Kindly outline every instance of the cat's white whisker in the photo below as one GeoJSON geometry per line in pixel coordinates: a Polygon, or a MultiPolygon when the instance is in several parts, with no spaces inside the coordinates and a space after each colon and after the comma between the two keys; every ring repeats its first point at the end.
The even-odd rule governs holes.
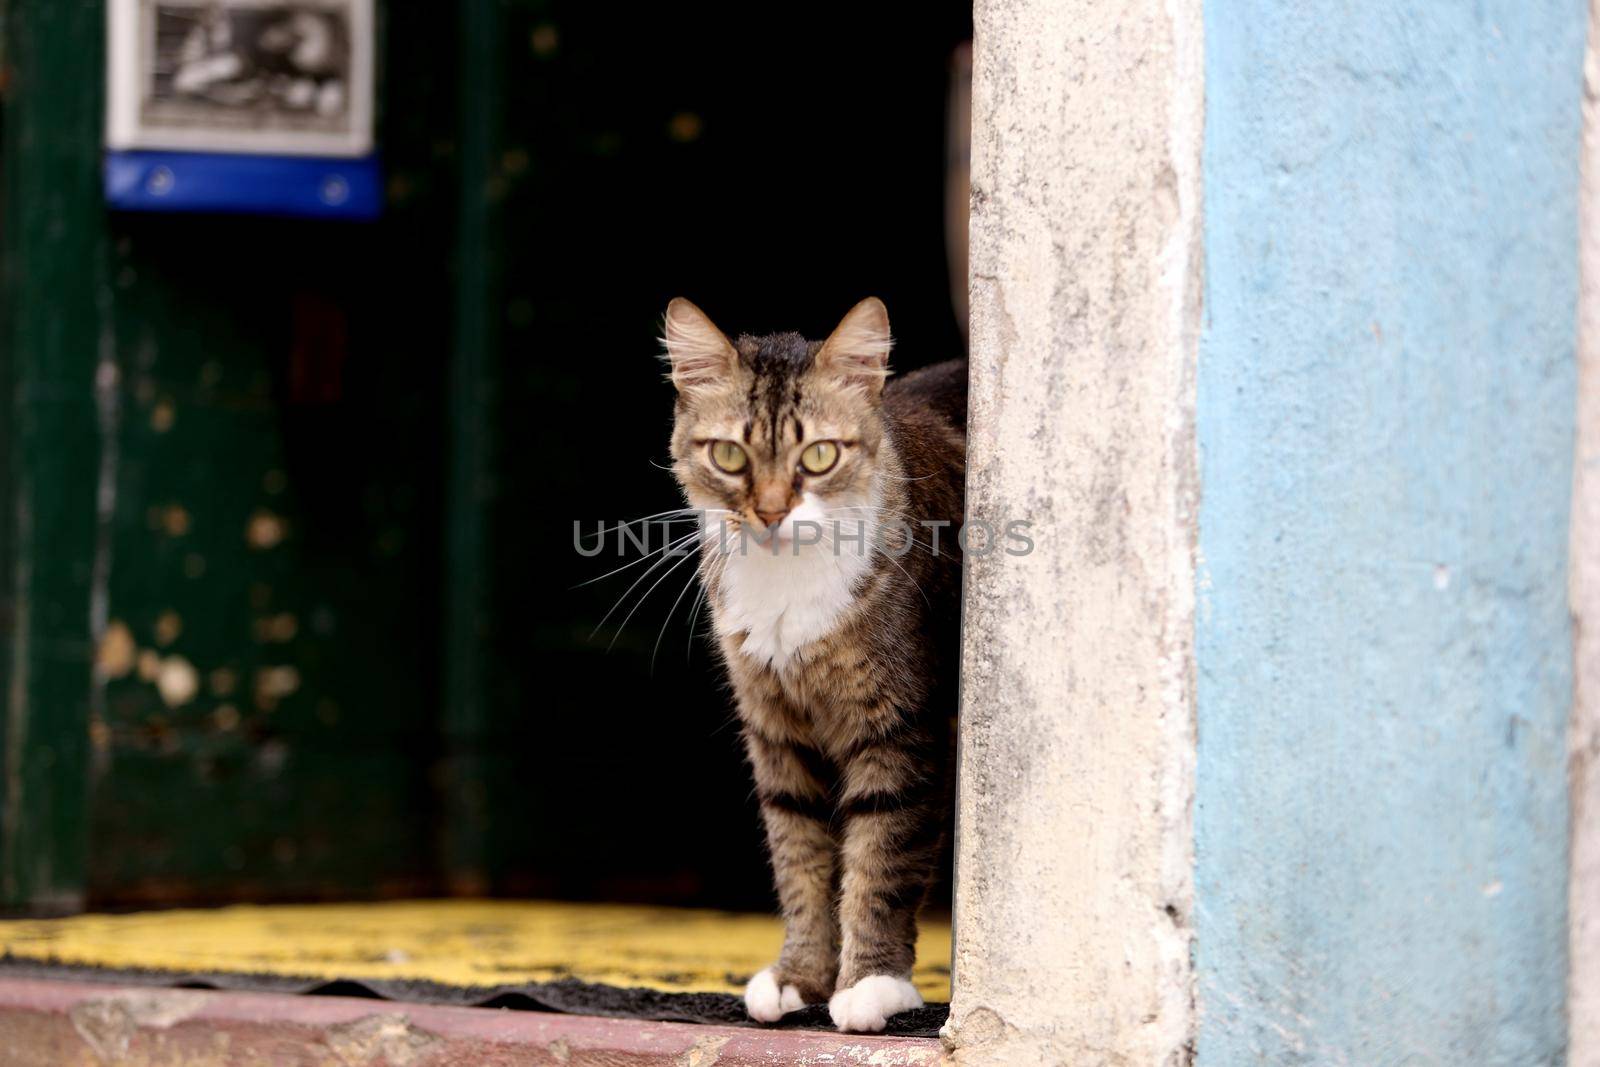
{"type": "Polygon", "coordinates": [[[675,522],[690,521],[695,518],[694,513],[704,509],[686,507],[657,513],[623,522],[609,527],[603,526],[595,531],[594,536],[598,544],[606,536],[639,524],[657,521],[664,525],[669,525],[675,522]],[[668,516],[678,516],[678,518],[663,518],[668,516]]]}
{"type": "Polygon", "coordinates": [[[576,584],[570,588],[577,589],[601,581],[624,570],[628,569],[685,543],[693,539],[697,535],[693,533],[686,535],[682,535],[674,541],[666,544],[603,574],[576,584]]]}
{"type": "Polygon", "coordinates": [[[689,618],[686,645],[686,663],[691,658],[693,645],[696,634],[696,625],[702,610],[708,602],[711,589],[720,578],[727,565],[728,558],[726,554],[710,555],[710,563],[704,563],[704,570],[697,568],[697,575],[701,581],[701,588],[694,602],[689,618]]]}
{"type": "MultiPolygon", "coordinates": [[[[633,582],[613,604],[590,634],[590,640],[603,628],[606,622],[637,586],[647,579],[670,557],[667,553],[691,539],[695,535],[687,535],[675,542],[670,543],[645,558],[656,557],[650,567],[633,582]]],[[[634,560],[628,567],[644,560],[634,560]]],[[[685,554],[685,558],[692,554],[685,554]]]]}
{"type": "Polygon", "coordinates": [[[651,673],[653,674],[654,666],[661,642],[679,604],[699,577],[699,566],[692,568],[689,576],[682,589],[669,608],[652,650],[651,659],[651,673]]]}
{"type": "MultiPolygon", "coordinates": [[[[607,647],[608,651],[614,646],[617,639],[624,630],[632,617],[653,592],[682,565],[684,561],[693,558],[693,553],[685,555],[665,570],[662,574],[638,599],[618,627],[607,647]]],[[[649,577],[649,572],[643,577],[649,577]]]]}
{"type": "MultiPolygon", "coordinates": [[[[576,584],[570,588],[577,589],[602,580],[645,561],[663,552],[668,551],[693,539],[695,532],[687,535],[681,535],[673,542],[648,552],[598,576],[576,584]]],[[[727,509],[704,508],[685,508],[678,511],[694,513],[675,520],[661,520],[660,516],[677,514],[677,512],[664,512],[623,523],[601,533],[619,530],[643,522],[655,520],[668,527],[674,522],[689,521],[699,521],[702,514],[717,513],[728,514],[727,509]]]]}
{"type": "Polygon", "coordinates": [[[942,472],[934,472],[926,475],[913,477],[901,476],[897,476],[879,471],[876,477],[886,480],[904,482],[915,482],[927,480],[939,476],[942,472]]]}
{"type": "Polygon", "coordinates": [[[707,587],[702,575],[701,587],[691,605],[687,623],[685,664],[692,660],[692,652],[696,635],[696,627],[700,612],[707,598],[707,587]]]}

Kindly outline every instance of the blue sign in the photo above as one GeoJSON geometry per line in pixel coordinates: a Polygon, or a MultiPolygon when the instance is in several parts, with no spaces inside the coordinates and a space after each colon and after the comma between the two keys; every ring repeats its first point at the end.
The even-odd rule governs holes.
{"type": "Polygon", "coordinates": [[[230,212],[366,219],[378,216],[383,204],[382,169],[373,144],[374,34],[372,0],[110,0],[108,7],[108,73],[105,193],[108,205],[121,210],[230,212]]]}

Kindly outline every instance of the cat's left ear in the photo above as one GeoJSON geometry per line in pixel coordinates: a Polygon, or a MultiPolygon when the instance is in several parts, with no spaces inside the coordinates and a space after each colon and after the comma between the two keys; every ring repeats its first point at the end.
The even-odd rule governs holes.
{"type": "Polygon", "coordinates": [[[886,307],[880,299],[868,296],[848,312],[825,342],[815,358],[819,368],[865,390],[873,397],[878,396],[889,373],[888,357],[893,344],[886,307]]]}

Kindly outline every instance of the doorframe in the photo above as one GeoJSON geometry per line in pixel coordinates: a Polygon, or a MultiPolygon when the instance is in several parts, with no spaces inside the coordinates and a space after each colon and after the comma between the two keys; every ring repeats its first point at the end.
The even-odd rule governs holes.
{"type": "Polygon", "coordinates": [[[964,1063],[1076,1062],[1185,1063],[1192,1059],[1196,1016],[1193,966],[1194,630],[1198,481],[1195,436],[1195,371],[1201,313],[1201,153],[1204,81],[1201,0],[1127,6],[1045,0],[979,0],[975,5],[970,300],[972,309],[967,523],[1030,521],[1035,550],[1025,556],[970,555],[966,563],[955,877],[953,999],[944,1039],[964,1063]]]}

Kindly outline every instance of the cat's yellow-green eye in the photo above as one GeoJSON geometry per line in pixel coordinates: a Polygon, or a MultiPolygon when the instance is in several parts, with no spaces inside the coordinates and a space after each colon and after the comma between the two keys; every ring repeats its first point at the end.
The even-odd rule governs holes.
{"type": "Polygon", "coordinates": [[[718,440],[711,443],[710,454],[715,465],[726,473],[740,473],[748,464],[748,458],[743,448],[735,442],[726,440],[718,440]]]}
{"type": "Polygon", "coordinates": [[[824,474],[836,464],[839,453],[838,445],[831,441],[819,441],[808,446],[801,454],[800,463],[805,471],[812,474],[824,474]]]}

